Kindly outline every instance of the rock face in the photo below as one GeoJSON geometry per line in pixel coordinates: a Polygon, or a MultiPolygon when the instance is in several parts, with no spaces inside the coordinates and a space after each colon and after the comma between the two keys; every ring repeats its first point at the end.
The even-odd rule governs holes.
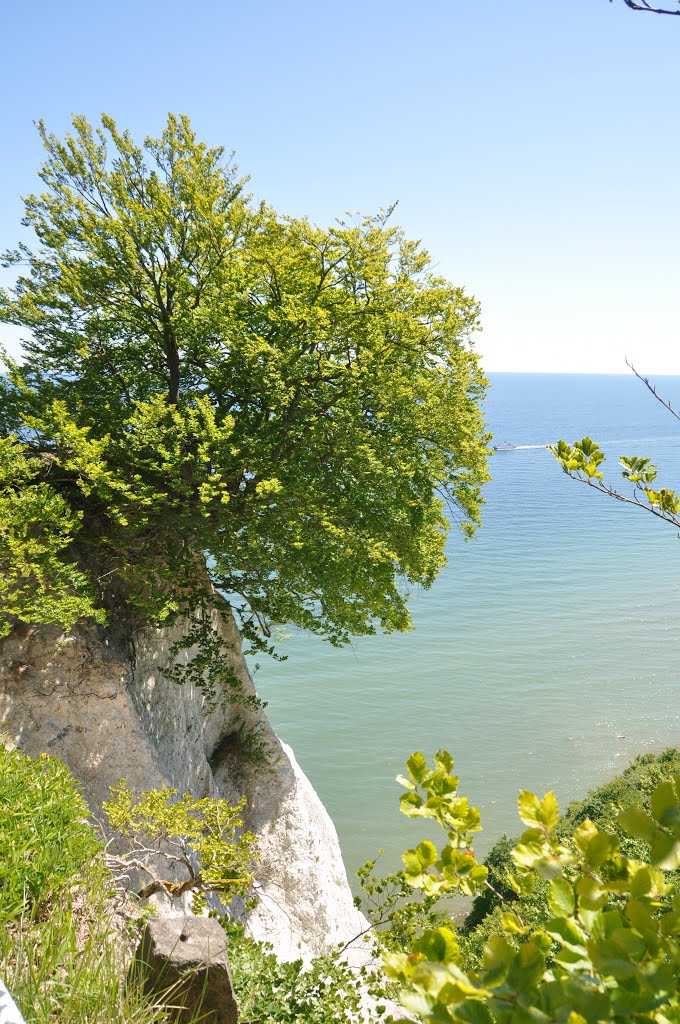
{"type": "Polygon", "coordinates": [[[146,992],[156,995],[176,1006],[173,1019],[180,1024],[199,1018],[207,1024],[237,1024],[238,1017],[227,952],[226,935],[216,919],[190,917],[157,917],[148,922],[133,962],[133,976],[140,977],[146,992]]]}
{"type": "MultiPolygon", "coordinates": [[[[95,812],[109,793],[109,786],[122,778],[137,792],[165,784],[199,797],[213,795],[233,800],[247,796],[246,826],[259,837],[260,859],[256,872],[259,904],[247,919],[248,931],[256,938],[270,940],[281,958],[322,954],[330,944],[348,941],[365,928],[365,920],[354,908],[333,824],[291,752],[275,736],[261,708],[248,701],[219,702],[209,711],[203,692],[188,681],[180,685],[167,679],[163,670],[172,660],[171,647],[186,634],[187,623],[141,632],[128,644],[117,644],[101,629],[84,629],[66,633],[47,627],[20,627],[0,643],[0,730],[32,757],[44,751],[62,759],[81,782],[84,795],[95,812]]],[[[235,625],[215,617],[213,625],[227,645],[240,696],[251,699],[256,694],[241,653],[240,638],[235,625]]],[[[187,650],[178,656],[188,661],[194,652],[187,650]]]]}

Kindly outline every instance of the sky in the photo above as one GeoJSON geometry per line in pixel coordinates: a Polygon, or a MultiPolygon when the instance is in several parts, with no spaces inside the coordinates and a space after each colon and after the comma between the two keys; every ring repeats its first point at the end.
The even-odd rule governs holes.
{"type": "MultiPolygon", "coordinates": [[[[6,100],[0,113],[0,251],[13,246],[22,234],[20,196],[35,190],[42,149],[33,122],[40,117],[57,135],[66,132],[72,111],[95,120],[105,111],[139,137],[160,134],[168,111],[187,113],[202,140],[232,148],[254,194],[284,213],[327,224],[347,211],[369,213],[398,201],[394,220],[428,249],[438,270],[481,301],[483,328],[475,343],[487,371],[626,372],[626,356],[644,374],[680,373],[680,289],[677,285],[680,229],[680,135],[676,129],[680,19],[633,12],[619,0],[477,0],[361,0],[330,4],[297,0],[201,0],[192,6],[183,0],[26,1],[4,6],[0,54],[6,100]]],[[[15,348],[17,332],[0,327],[0,337],[15,348]]]]}

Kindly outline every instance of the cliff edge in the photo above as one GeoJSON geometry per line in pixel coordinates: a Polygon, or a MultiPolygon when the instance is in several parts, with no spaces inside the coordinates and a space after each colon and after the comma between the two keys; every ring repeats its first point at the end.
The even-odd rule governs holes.
{"type": "Polygon", "coordinates": [[[260,856],[255,873],[259,904],[247,917],[247,928],[254,938],[271,942],[281,959],[323,954],[332,944],[348,942],[367,926],[354,906],[333,823],[291,751],[276,737],[261,707],[256,703],[254,686],[241,652],[240,636],[233,620],[224,621],[215,613],[213,627],[228,649],[235,685],[229,697],[211,707],[203,689],[190,681],[179,684],[168,679],[163,671],[178,658],[188,663],[195,653],[191,648],[172,654],[191,624],[182,620],[165,629],[143,629],[126,642],[117,642],[103,629],[85,627],[66,633],[54,628],[19,625],[10,636],[0,641],[0,730],[32,757],[43,751],[64,761],[81,783],[83,794],[96,815],[111,786],[123,778],[135,792],[166,785],[200,796],[221,796],[234,801],[244,794],[247,800],[245,826],[258,836],[260,856]]]}

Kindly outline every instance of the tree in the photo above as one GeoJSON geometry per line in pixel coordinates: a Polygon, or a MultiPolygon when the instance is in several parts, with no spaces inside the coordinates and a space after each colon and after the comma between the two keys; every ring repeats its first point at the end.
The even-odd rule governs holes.
{"type": "Polygon", "coordinates": [[[222,905],[227,906],[236,895],[245,900],[253,880],[252,868],[256,855],[256,837],[243,829],[244,798],[232,805],[226,800],[213,797],[194,798],[187,792],[177,799],[177,790],[167,787],[147,791],[135,795],[121,779],[117,786],[111,787],[110,800],[103,803],[103,811],[122,848],[114,851],[107,847],[105,860],[107,867],[118,874],[118,880],[129,884],[131,868],[150,880],[135,894],[141,900],[160,892],[173,899],[191,892],[193,913],[199,914],[206,910],[208,893],[219,893],[222,905]],[[175,881],[159,878],[161,870],[175,875],[175,881]]]}
{"type": "Polygon", "coordinates": [[[269,206],[254,203],[224,150],[198,143],[187,118],[170,116],[162,136],[137,144],[106,115],[97,130],[79,115],[63,142],[38,125],[47,156],[40,173],[43,191],[26,199],[24,222],[37,240],[5,255],[5,266],[19,268],[16,286],[0,294],[0,320],[27,329],[23,361],[7,360],[7,375],[0,380],[0,434],[15,454],[15,474],[0,476],[0,502],[10,507],[32,487],[45,497],[45,508],[10,513],[0,532],[0,567],[10,600],[0,611],[0,632],[9,630],[13,617],[71,625],[80,615],[124,610],[133,621],[163,621],[176,614],[226,602],[241,612],[242,627],[251,638],[269,634],[273,623],[294,623],[341,643],[353,634],[408,628],[407,586],[429,587],[443,565],[448,510],[467,535],[478,524],[488,438],[480,410],[486,384],[469,341],[480,314],[475,301],[431,271],[428,254],[389,222],[390,211],[321,229],[302,219],[279,217],[269,206]],[[32,537],[51,538],[48,555],[32,556],[32,537]]]}

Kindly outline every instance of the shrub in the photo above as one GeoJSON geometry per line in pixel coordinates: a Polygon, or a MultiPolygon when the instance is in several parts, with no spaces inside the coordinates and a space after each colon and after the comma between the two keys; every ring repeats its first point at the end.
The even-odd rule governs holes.
{"type": "MultiPolygon", "coordinates": [[[[288,962],[278,960],[271,945],[257,941],[245,935],[243,926],[226,917],[221,919],[229,937],[229,956],[240,1018],[245,1021],[256,1021],[260,1024],[362,1024],[368,1020],[361,991],[375,997],[384,996],[384,981],[368,969],[355,970],[342,960],[338,952],[315,958],[307,965],[300,959],[288,962]]],[[[378,1003],[373,1020],[384,1016],[384,1008],[378,1003]]]]}

